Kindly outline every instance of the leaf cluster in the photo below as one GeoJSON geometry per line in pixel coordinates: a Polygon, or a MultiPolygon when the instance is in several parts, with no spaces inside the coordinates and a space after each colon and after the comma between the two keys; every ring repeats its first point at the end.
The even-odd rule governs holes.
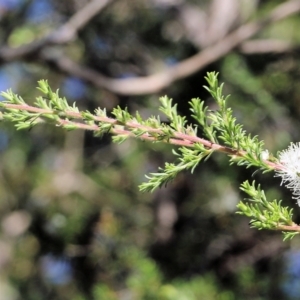
{"type": "Polygon", "coordinates": [[[235,163],[246,166],[247,168],[251,166],[259,167],[262,171],[270,171],[269,166],[264,161],[261,156],[264,150],[264,142],[259,140],[257,136],[253,136],[253,137],[244,130],[242,125],[237,123],[236,119],[233,115],[233,110],[226,105],[230,96],[223,96],[223,84],[219,85],[217,77],[215,73],[208,73],[206,79],[209,85],[205,87],[217,104],[219,108],[217,111],[210,112],[206,115],[207,109],[206,107],[200,114],[196,107],[198,105],[197,101],[192,103],[193,105],[194,118],[203,126],[206,136],[212,141],[219,144],[219,141],[232,148],[237,150],[237,153],[231,156],[231,163],[235,163]]]}
{"type": "Polygon", "coordinates": [[[236,207],[240,210],[236,213],[240,214],[245,215],[250,218],[251,227],[256,228],[259,230],[265,229],[274,230],[282,230],[284,235],[284,240],[293,238],[296,235],[300,233],[300,229],[292,220],[293,210],[282,206],[282,201],[278,200],[268,201],[264,192],[259,185],[255,186],[255,181],[251,184],[247,181],[241,184],[241,190],[245,192],[251,198],[245,199],[247,202],[240,201],[236,207]],[[289,230],[293,230],[295,229],[299,231],[287,231],[289,230]]]}
{"type": "MultiPolygon", "coordinates": [[[[208,85],[204,87],[210,94],[212,98],[218,105],[218,109],[214,111],[209,110],[204,101],[194,97],[189,103],[191,116],[198,124],[187,124],[186,116],[179,116],[177,109],[177,104],[173,104],[173,100],[165,96],[160,98],[160,110],[168,119],[168,123],[162,122],[158,115],[143,119],[138,112],[131,114],[128,110],[117,107],[108,115],[105,109],[97,108],[93,113],[88,111],[80,111],[75,104],[69,105],[66,99],[61,97],[58,91],[53,92],[46,80],[38,81],[38,88],[44,95],[37,98],[33,106],[28,105],[22,98],[10,90],[1,94],[5,100],[0,103],[3,109],[2,118],[15,123],[16,129],[28,129],[39,123],[45,122],[54,124],[68,130],[80,129],[93,131],[95,136],[101,136],[106,133],[112,134],[114,142],[121,143],[130,137],[153,142],[162,142],[180,147],[171,150],[177,159],[171,163],[167,162],[159,170],[146,176],[148,181],[140,185],[140,191],[152,191],[166,184],[175,178],[179,172],[189,170],[193,173],[195,169],[201,161],[207,159],[216,151],[226,153],[230,158],[230,162],[247,167],[255,166],[265,172],[273,170],[276,166],[276,159],[266,159],[267,150],[263,149],[264,143],[257,136],[253,137],[244,130],[242,125],[237,123],[231,108],[227,107],[228,97],[223,95],[223,85],[218,83],[218,74],[213,72],[207,74],[206,78],[208,85]],[[203,138],[198,136],[198,126],[204,134],[203,138]]],[[[251,226],[260,229],[282,230],[287,238],[292,238],[300,230],[292,221],[292,210],[282,207],[281,202],[276,200],[269,202],[260,188],[245,182],[240,188],[251,197],[250,202],[242,202],[238,204],[239,213],[251,218],[251,226]]]]}
{"type": "MultiPolygon", "coordinates": [[[[195,143],[191,146],[192,150],[185,147],[180,148],[179,152],[174,152],[178,158],[176,163],[168,163],[156,173],[152,173],[147,177],[149,181],[141,185],[141,191],[152,191],[173,179],[180,171],[189,169],[193,172],[195,168],[203,158],[207,158],[214,152],[216,148],[220,151],[226,152],[231,158],[231,163],[235,163],[249,167],[254,166],[260,168],[264,173],[273,170],[262,157],[264,142],[258,140],[257,136],[251,137],[243,128],[242,124],[237,124],[236,119],[233,115],[232,109],[227,107],[228,96],[223,97],[223,84],[219,86],[217,73],[212,72],[207,74],[206,79],[209,86],[204,86],[218,105],[219,109],[215,111],[209,111],[204,102],[198,98],[192,99],[189,103],[191,107],[192,116],[200,126],[208,143],[195,143]],[[213,147],[220,145],[224,148],[213,147]]],[[[197,127],[191,125],[187,126],[185,117],[179,116],[177,112],[177,105],[172,105],[172,101],[165,96],[160,99],[162,105],[160,109],[168,118],[170,122],[170,129],[169,134],[175,138],[178,132],[194,136],[197,136],[197,127]]]]}

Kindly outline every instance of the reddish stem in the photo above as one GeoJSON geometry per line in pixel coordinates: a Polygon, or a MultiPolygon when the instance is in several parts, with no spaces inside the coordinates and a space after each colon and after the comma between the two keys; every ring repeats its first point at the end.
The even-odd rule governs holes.
{"type": "Polygon", "coordinates": [[[276,230],[284,231],[299,232],[300,232],[300,226],[294,223],[291,225],[278,225],[276,228],[276,230]]]}
{"type": "MultiPolygon", "coordinates": [[[[106,123],[113,125],[110,133],[117,135],[126,135],[136,137],[136,135],[129,129],[140,129],[148,132],[139,136],[140,139],[151,141],[157,140],[152,134],[164,135],[163,130],[140,124],[135,121],[129,121],[124,124],[117,120],[106,116],[97,116],[93,115],[92,117],[95,122],[106,123]],[[125,126],[121,129],[113,126],[115,125],[125,126]]],[[[161,141],[180,146],[192,147],[195,143],[199,143],[212,150],[225,153],[232,156],[242,157],[246,155],[246,152],[242,150],[238,150],[228,147],[213,143],[205,139],[195,136],[176,131],[172,133],[173,137],[169,139],[167,139],[161,141]]],[[[48,114],[57,115],[56,111],[36,107],[25,104],[17,104],[3,103],[2,101],[1,106],[6,109],[24,110],[30,112],[40,114],[48,114]]],[[[91,125],[83,123],[66,120],[61,118],[57,121],[59,125],[72,125],[79,129],[95,131],[99,130],[98,125],[91,125]]],[[[68,111],[64,111],[65,116],[73,119],[84,120],[84,118],[80,112],[68,111]]],[[[280,170],[285,169],[283,165],[268,160],[264,160],[264,163],[276,170],[280,170]]]]}

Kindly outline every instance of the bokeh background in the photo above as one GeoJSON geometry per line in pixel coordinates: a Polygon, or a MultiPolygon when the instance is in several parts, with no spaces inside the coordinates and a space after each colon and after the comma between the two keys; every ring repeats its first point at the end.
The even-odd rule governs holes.
{"type": "MultiPolygon", "coordinates": [[[[95,299],[114,300],[167,300],[300,299],[300,241],[297,236],[292,242],[283,242],[280,232],[257,231],[249,228],[249,219],[235,214],[237,202],[245,197],[239,190],[240,183],[247,179],[259,181],[270,199],[283,199],[283,204],[294,208],[295,222],[300,222],[299,209],[289,193],[271,173],[263,175],[255,170],[229,165],[227,156],[217,153],[198,167],[194,174],[183,173],[167,186],[149,194],[140,193],[137,186],[145,180],[144,174],[155,171],[166,162],[175,160],[171,146],[130,140],[120,145],[112,144],[110,136],[95,139],[91,133],[79,131],[66,132],[60,128],[43,125],[24,131],[16,131],[12,124],[2,122],[0,129],[0,300],[70,299],[75,300],[95,299]]],[[[189,116],[188,100],[199,96],[213,110],[216,106],[203,88],[206,71],[217,71],[221,82],[225,83],[224,92],[231,95],[229,102],[238,121],[244,124],[247,131],[265,141],[266,148],[275,154],[300,138],[299,122],[300,112],[300,1],[260,0],[67,0],[0,0],[0,91],[10,88],[31,104],[39,93],[35,88],[39,79],[47,79],[54,90],[59,89],[61,94],[84,110],[105,107],[109,113],[117,104],[145,117],[158,114],[159,96],[167,94],[176,103],[181,114],[189,116]]]]}

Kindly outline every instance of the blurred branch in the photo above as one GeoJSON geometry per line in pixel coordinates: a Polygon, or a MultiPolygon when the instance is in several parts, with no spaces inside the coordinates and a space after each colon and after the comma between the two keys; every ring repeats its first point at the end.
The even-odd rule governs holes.
{"type": "Polygon", "coordinates": [[[98,87],[106,89],[117,94],[130,95],[138,95],[155,93],[160,91],[176,81],[191,75],[197,72],[211,63],[219,59],[236,47],[269,25],[285,18],[300,11],[300,0],[292,0],[279,5],[264,18],[241,26],[221,40],[213,45],[206,48],[197,54],[181,62],[158,73],[144,77],[121,79],[115,79],[105,76],[91,68],[85,67],[77,63],[60,53],[58,54],[51,51],[45,46],[56,44],[62,44],[72,40],[78,31],[82,28],[112,0],[95,0],[90,2],[82,9],[75,14],[69,21],[47,36],[41,39],[15,49],[5,46],[0,49],[0,60],[9,61],[27,58],[38,54],[41,59],[54,65],[60,70],[89,82],[98,87]]]}
{"type": "Polygon", "coordinates": [[[206,48],[197,54],[181,62],[158,73],[144,77],[125,79],[112,79],[92,69],[83,66],[71,60],[67,57],[62,55],[55,55],[49,52],[43,52],[40,57],[46,61],[50,62],[62,71],[76,76],[98,87],[103,88],[118,94],[129,95],[138,95],[155,93],[160,91],[176,81],[191,75],[197,72],[211,63],[219,59],[236,47],[269,25],[292,15],[300,11],[300,0],[292,0],[279,5],[274,9],[265,17],[261,19],[241,26],[236,30],[228,35],[223,39],[213,45],[206,48]]]}
{"type": "Polygon", "coordinates": [[[247,54],[264,53],[281,53],[294,50],[297,46],[288,41],[271,39],[267,39],[263,40],[253,40],[247,41],[241,44],[239,48],[239,50],[243,53],[247,54]]]}
{"type": "Polygon", "coordinates": [[[179,20],[182,24],[185,30],[184,36],[195,46],[200,49],[202,49],[212,45],[226,36],[237,23],[241,16],[241,9],[240,0],[213,0],[209,2],[209,9],[205,10],[202,5],[196,4],[186,3],[182,5],[179,11],[179,20]]]}
{"type": "Polygon", "coordinates": [[[24,58],[31,56],[39,51],[49,45],[56,44],[62,44],[66,43],[70,41],[76,36],[77,32],[81,29],[94,17],[108,4],[113,0],[94,0],[90,2],[75,14],[64,24],[57,29],[48,35],[38,40],[36,40],[31,43],[21,46],[17,48],[12,48],[7,46],[3,46],[0,50],[0,59],[5,62],[10,61],[16,60],[24,58]]]}
{"type": "Polygon", "coordinates": [[[72,40],[76,36],[77,32],[81,29],[94,17],[108,4],[113,0],[95,0],[90,2],[75,14],[68,22],[63,25],[57,30],[50,35],[49,39],[51,43],[55,44],[59,44],[68,42],[72,40]]]}

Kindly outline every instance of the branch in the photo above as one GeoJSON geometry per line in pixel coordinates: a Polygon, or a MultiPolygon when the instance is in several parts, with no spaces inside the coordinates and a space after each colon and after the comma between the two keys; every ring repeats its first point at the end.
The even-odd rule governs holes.
{"type": "Polygon", "coordinates": [[[92,69],[83,66],[62,55],[58,55],[44,51],[39,51],[52,44],[62,44],[72,40],[78,31],[83,27],[112,0],[95,0],[90,2],[81,10],[76,13],[69,21],[47,36],[31,43],[17,48],[12,48],[5,46],[0,49],[0,59],[4,61],[12,61],[28,57],[39,52],[42,60],[53,63],[59,69],[64,72],[78,77],[98,87],[103,88],[115,93],[123,95],[136,95],[149,94],[158,92],[167,87],[176,81],[182,79],[195,73],[202,69],[211,63],[219,59],[246,40],[271,24],[288,17],[300,11],[300,0],[291,0],[282,4],[277,6],[268,16],[256,21],[243,25],[220,41],[189,58],[181,62],[158,73],[144,77],[125,79],[112,79],[92,69]]]}
{"type": "MultiPolygon", "coordinates": [[[[232,149],[228,147],[213,143],[205,139],[180,132],[175,131],[172,133],[173,137],[167,140],[162,140],[158,137],[156,138],[151,134],[155,134],[158,136],[163,136],[164,134],[163,130],[140,124],[135,121],[131,121],[124,123],[122,123],[115,119],[109,117],[92,115],[91,118],[96,122],[113,126],[110,131],[111,134],[120,135],[126,135],[132,137],[136,137],[132,130],[138,129],[146,132],[138,136],[142,140],[167,142],[169,144],[178,145],[188,147],[192,147],[197,143],[203,144],[206,147],[215,151],[226,153],[230,155],[242,156],[246,153],[243,151],[232,149]],[[128,129],[119,129],[120,126],[127,128],[128,129]]],[[[100,129],[98,125],[92,125],[79,122],[70,121],[69,119],[75,119],[84,121],[83,112],[76,112],[69,110],[65,110],[64,113],[65,119],[61,117],[56,118],[56,125],[70,128],[71,126],[77,129],[87,130],[96,132],[100,129]]],[[[57,111],[49,109],[45,109],[25,104],[13,104],[2,102],[0,106],[8,111],[25,111],[36,114],[39,119],[35,119],[40,123],[44,123],[46,121],[41,117],[48,115],[57,116],[57,111]]],[[[280,165],[268,162],[269,166],[277,169],[281,169],[280,165]]]]}
{"type": "Polygon", "coordinates": [[[113,0],[95,0],[88,3],[80,10],[70,18],[70,20],[63,25],[49,36],[49,39],[52,44],[63,44],[68,42],[72,40],[76,36],[77,32],[81,29],[97,15],[98,15],[100,11],[108,5],[113,0]]]}
{"type": "MultiPolygon", "coordinates": [[[[38,97],[34,107],[25,103],[23,99],[11,91],[3,92],[2,96],[7,100],[0,102],[0,106],[4,109],[1,117],[15,123],[18,129],[30,128],[39,123],[50,122],[69,130],[80,129],[93,131],[97,137],[109,132],[117,137],[114,141],[121,142],[127,138],[132,137],[155,142],[161,142],[191,148],[209,155],[214,151],[226,153],[232,160],[240,165],[255,165],[265,170],[282,170],[283,166],[276,161],[269,160],[262,157],[262,142],[258,142],[257,137],[246,136],[241,126],[237,124],[230,110],[224,110],[206,115],[207,110],[199,99],[193,99],[190,103],[193,118],[203,126],[207,123],[206,118],[211,119],[211,126],[203,128],[205,134],[209,139],[198,137],[196,127],[187,126],[185,117],[181,117],[177,113],[176,105],[172,106],[172,100],[165,97],[160,97],[161,105],[160,110],[170,119],[170,124],[161,123],[158,117],[153,117],[143,120],[138,113],[134,116],[128,113],[127,109],[115,108],[112,112],[115,118],[107,116],[105,109],[96,109],[94,114],[87,111],[82,113],[75,105],[69,105],[65,98],[60,98],[57,92],[53,92],[46,81],[40,80],[38,89],[43,92],[46,98],[38,97]],[[224,145],[218,144],[216,128],[220,130],[220,137],[225,143],[224,145]],[[227,122],[222,121],[223,117],[227,122]]],[[[226,107],[226,99],[221,95],[222,87],[218,87],[217,74],[209,73],[207,79],[209,85],[208,90],[222,108],[226,107]]]]}
{"type": "Polygon", "coordinates": [[[241,44],[239,48],[239,50],[243,53],[248,54],[252,54],[273,53],[281,53],[295,50],[298,46],[287,41],[282,40],[270,39],[265,39],[261,40],[253,40],[247,41],[241,44]]]}
{"type": "Polygon", "coordinates": [[[150,94],[158,92],[167,87],[176,81],[182,79],[195,73],[202,69],[211,63],[219,59],[246,40],[253,36],[267,26],[271,24],[295,14],[300,11],[300,0],[292,0],[279,5],[269,13],[269,15],[259,20],[243,25],[220,41],[195,55],[181,62],[174,66],[167,68],[161,72],[144,77],[123,79],[113,79],[103,75],[95,70],[83,66],[73,61],[66,56],[43,52],[41,56],[43,60],[50,62],[62,71],[80,78],[100,88],[104,88],[112,92],[122,95],[135,95],[150,94]]]}
{"type": "Polygon", "coordinates": [[[287,225],[278,225],[276,229],[275,230],[279,231],[292,232],[296,232],[300,233],[300,226],[295,223],[293,223],[293,224],[289,226],[287,225]]]}
{"type": "Polygon", "coordinates": [[[291,239],[296,235],[300,234],[300,226],[293,222],[292,218],[293,214],[293,209],[290,209],[281,205],[281,200],[279,201],[275,200],[271,201],[267,200],[266,196],[264,192],[260,187],[260,185],[256,186],[255,181],[251,184],[246,180],[241,186],[241,190],[245,192],[251,198],[243,200],[247,200],[246,204],[245,202],[240,201],[237,206],[238,210],[237,213],[240,214],[245,215],[251,218],[250,223],[251,227],[259,229],[266,229],[278,231],[282,231],[284,235],[284,239],[291,239]]]}
{"type": "MultiPolygon", "coordinates": [[[[299,156],[300,144],[293,144],[286,150],[279,153],[277,159],[264,148],[264,141],[258,141],[258,137],[247,134],[242,125],[237,123],[231,109],[226,106],[227,98],[222,93],[222,85],[218,85],[217,73],[207,73],[206,79],[209,86],[204,86],[216,102],[219,108],[218,110],[210,111],[199,98],[194,98],[190,102],[191,117],[197,121],[198,125],[187,125],[187,118],[178,114],[176,104],[172,106],[172,100],[165,96],[160,98],[161,105],[159,109],[168,119],[169,123],[162,123],[159,117],[142,118],[138,112],[134,115],[130,114],[127,109],[116,108],[110,113],[115,117],[108,117],[105,109],[96,109],[94,113],[87,111],[79,111],[75,104],[69,105],[66,99],[59,96],[58,91],[54,93],[46,81],[40,80],[38,89],[45,95],[41,97],[37,97],[34,106],[30,106],[19,96],[15,94],[10,90],[1,94],[5,100],[0,103],[3,110],[2,119],[14,122],[17,129],[27,129],[44,122],[50,123],[68,130],[80,129],[93,131],[95,136],[101,136],[106,133],[112,133],[114,142],[120,143],[130,137],[155,142],[163,142],[181,147],[172,151],[177,158],[175,163],[165,163],[164,168],[159,168],[158,172],[147,175],[148,181],[140,185],[140,191],[152,191],[174,179],[179,172],[189,170],[193,172],[200,162],[209,158],[216,151],[226,153],[230,158],[230,162],[247,168],[255,166],[263,172],[275,171],[275,176],[281,176],[283,184],[288,182],[287,187],[294,190],[294,195],[300,198],[300,185],[299,174],[297,166],[300,162],[299,156]],[[197,129],[199,125],[202,130],[205,138],[197,137],[197,129]]],[[[300,226],[292,221],[293,210],[281,205],[281,200],[268,201],[263,190],[253,182],[251,185],[247,180],[241,185],[241,189],[251,197],[246,203],[240,201],[237,206],[239,210],[237,213],[251,217],[250,226],[260,229],[279,230],[283,232],[285,239],[290,239],[300,233],[300,226]]]]}

